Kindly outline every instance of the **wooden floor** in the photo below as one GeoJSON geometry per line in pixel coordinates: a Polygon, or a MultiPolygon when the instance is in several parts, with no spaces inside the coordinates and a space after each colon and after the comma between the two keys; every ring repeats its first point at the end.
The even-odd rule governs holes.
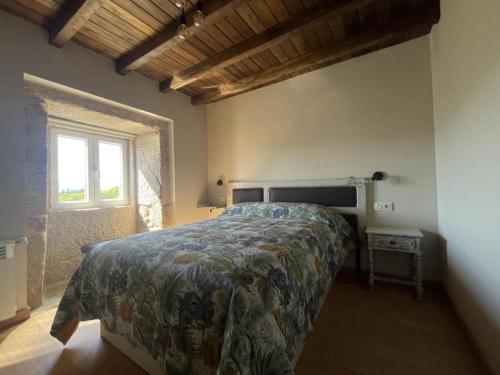
{"type": "MultiPolygon", "coordinates": [[[[436,375],[486,374],[444,296],[436,292],[427,292],[424,302],[418,302],[409,288],[379,284],[372,293],[364,285],[349,277],[341,277],[336,280],[319,316],[315,329],[308,337],[304,350],[296,368],[296,374],[333,375],[352,375],[356,374],[391,375],[431,374],[436,375]]],[[[99,323],[95,321],[82,323],[76,333],[65,347],[49,336],[48,332],[55,312],[55,308],[45,308],[34,312],[32,318],[27,322],[0,332],[0,374],[16,375],[45,374],[129,374],[145,374],[140,368],[111,346],[99,338],[99,323]]]]}

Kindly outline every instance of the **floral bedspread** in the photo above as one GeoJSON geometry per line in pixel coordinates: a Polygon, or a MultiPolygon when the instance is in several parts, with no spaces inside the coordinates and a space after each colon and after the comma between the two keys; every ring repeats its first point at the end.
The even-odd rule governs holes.
{"type": "Polygon", "coordinates": [[[50,333],[65,343],[82,320],[100,319],[108,331],[124,336],[132,345],[150,353],[168,374],[293,374],[293,363],[299,354],[306,334],[311,328],[329,284],[354,242],[353,230],[340,215],[325,207],[307,204],[265,203],[249,203],[232,206],[216,219],[145,233],[101,243],[90,249],[72,278],[60,304],[50,333]]]}

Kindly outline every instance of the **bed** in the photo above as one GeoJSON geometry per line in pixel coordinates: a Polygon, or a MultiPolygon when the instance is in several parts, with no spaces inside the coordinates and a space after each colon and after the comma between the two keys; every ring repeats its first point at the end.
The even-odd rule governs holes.
{"type": "Polygon", "coordinates": [[[65,344],[82,320],[100,319],[102,336],[125,353],[150,373],[189,374],[292,374],[306,335],[312,326],[331,282],[350,251],[356,248],[355,215],[339,212],[346,208],[360,209],[360,193],[365,189],[359,184],[346,189],[331,186],[299,187],[259,187],[236,184],[231,191],[231,206],[218,218],[172,228],[145,233],[102,243],[86,248],[86,256],[72,278],[60,304],[50,333],[65,344]],[[315,202],[341,205],[338,211],[315,202]]]}

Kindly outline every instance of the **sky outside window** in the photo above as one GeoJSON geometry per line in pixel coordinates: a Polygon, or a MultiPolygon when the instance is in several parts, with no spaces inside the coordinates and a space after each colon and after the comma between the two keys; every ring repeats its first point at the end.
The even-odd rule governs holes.
{"type": "Polygon", "coordinates": [[[69,201],[71,202],[88,200],[88,193],[87,189],[88,183],[87,144],[86,138],[79,138],[59,135],[57,139],[58,141],[58,173],[59,201],[69,201]]]}
{"type": "Polygon", "coordinates": [[[100,193],[101,199],[119,199],[123,197],[123,152],[121,144],[99,141],[99,160],[100,182],[100,193]]]}

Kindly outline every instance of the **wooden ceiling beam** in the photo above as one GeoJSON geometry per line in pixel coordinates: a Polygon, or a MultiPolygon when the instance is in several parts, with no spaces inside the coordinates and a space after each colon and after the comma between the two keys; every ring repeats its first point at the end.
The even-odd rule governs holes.
{"type": "MultiPolygon", "coordinates": [[[[121,74],[125,74],[136,69],[182,42],[177,36],[178,22],[172,22],[165,29],[121,57],[116,62],[116,71],[121,74]]],[[[207,25],[215,22],[222,17],[247,2],[249,0],[205,0],[203,6],[203,12],[205,16],[205,24],[207,25]]],[[[192,36],[197,30],[193,23],[194,14],[197,10],[194,8],[186,14],[189,32],[192,36]]]]}
{"type": "Polygon", "coordinates": [[[354,55],[359,54],[379,46],[387,47],[403,40],[409,40],[429,33],[432,27],[439,19],[439,15],[432,14],[423,16],[408,17],[385,26],[381,26],[329,46],[321,48],[283,64],[242,79],[232,83],[224,84],[193,97],[191,101],[192,105],[198,105],[212,103],[236,95],[269,85],[311,71],[343,61],[350,58],[354,55]]]}
{"type": "Polygon", "coordinates": [[[50,43],[60,48],[74,36],[80,29],[107,0],[66,0],[61,9],[58,16],[49,28],[49,37],[50,43]]]}
{"type": "Polygon", "coordinates": [[[229,49],[187,69],[179,74],[160,83],[160,91],[165,92],[172,90],[176,90],[192,83],[197,80],[205,78],[216,71],[224,68],[244,59],[264,51],[277,45],[286,39],[307,29],[313,28],[327,18],[335,16],[341,16],[354,10],[367,5],[376,0],[342,0],[340,1],[322,1],[311,8],[304,10],[298,14],[282,23],[276,25],[230,48],[229,49]]]}

